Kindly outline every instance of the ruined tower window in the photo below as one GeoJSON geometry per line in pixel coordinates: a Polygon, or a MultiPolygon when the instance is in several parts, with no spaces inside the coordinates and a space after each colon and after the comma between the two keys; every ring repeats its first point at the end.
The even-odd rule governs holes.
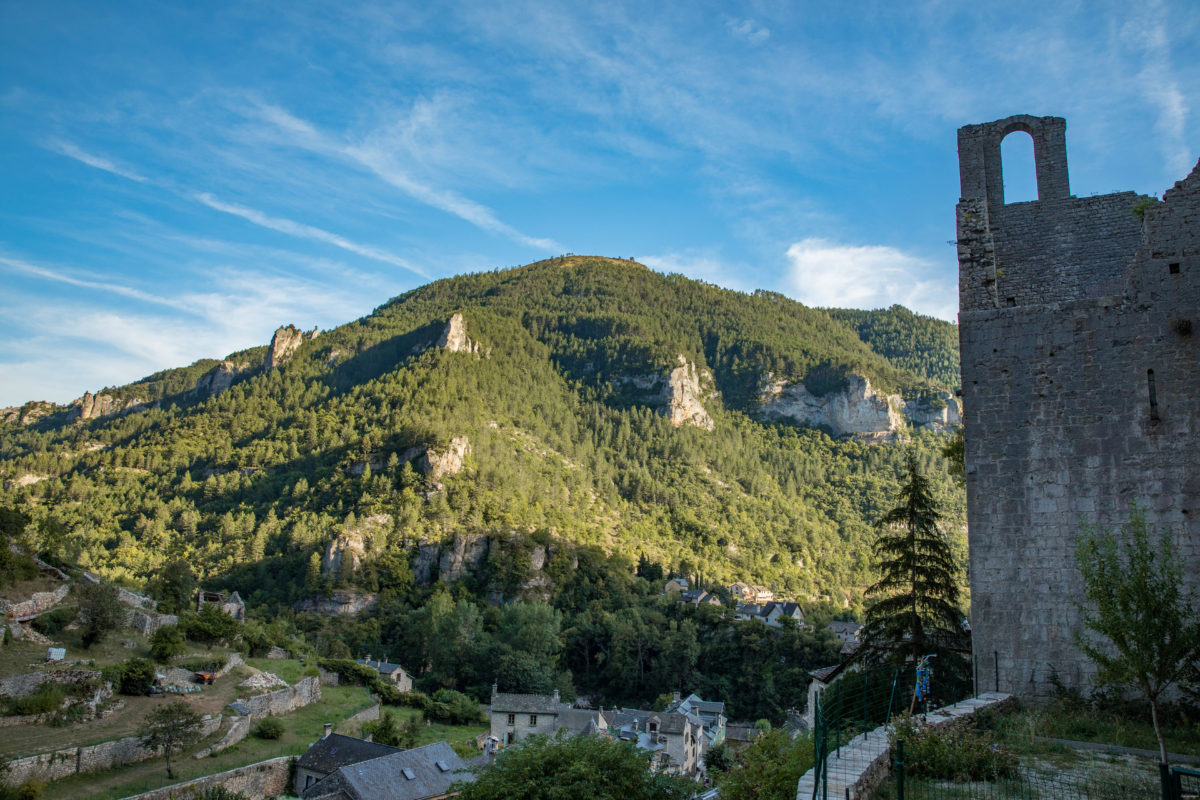
{"type": "Polygon", "coordinates": [[[1016,297],[1008,297],[1006,301],[1007,305],[1011,307],[1015,307],[1016,303],[1016,297]]]}
{"type": "Polygon", "coordinates": [[[1180,274],[1180,263],[1170,263],[1168,266],[1169,274],[1180,274]]]}
{"type": "Polygon", "coordinates": [[[1151,420],[1156,422],[1160,420],[1158,409],[1156,390],[1155,378],[1153,369],[1147,369],[1148,390],[1150,409],[1150,416],[1151,420]]]}
{"type": "Polygon", "coordinates": [[[1038,200],[1034,141],[1032,136],[1024,131],[1013,131],[1001,140],[1001,152],[1004,200],[1005,204],[1038,200]]]}

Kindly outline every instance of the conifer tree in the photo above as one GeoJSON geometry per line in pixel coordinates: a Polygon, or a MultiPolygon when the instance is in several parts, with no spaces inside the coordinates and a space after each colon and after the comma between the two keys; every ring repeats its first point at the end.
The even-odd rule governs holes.
{"type": "Polygon", "coordinates": [[[940,512],[929,481],[918,469],[915,458],[910,455],[907,468],[908,475],[896,498],[897,504],[876,523],[879,534],[873,549],[880,578],[867,592],[874,598],[867,610],[863,654],[868,660],[892,660],[903,663],[930,653],[945,653],[961,642],[963,614],[958,606],[959,595],[958,570],[949,542],[939,528],[940,512]]]}

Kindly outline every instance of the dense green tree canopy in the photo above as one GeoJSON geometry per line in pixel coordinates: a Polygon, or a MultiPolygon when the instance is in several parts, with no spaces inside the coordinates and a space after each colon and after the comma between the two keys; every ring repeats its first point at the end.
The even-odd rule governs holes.
{"type": "Polygon", "coordinates": [[[692,796],[695,784],[650,771],[647,757],[636,749],[635,745],[601,736],[582,736],[551,738],[544,736],[530,736],[517,747],[509,748],[500,753],[491,767],[480,774],[475,782],[462,784],[460,800],[508,800],[519,797],[525,800],[558,800],[562,798],[589,798],[593,800],[683,800],[692,796]]]}

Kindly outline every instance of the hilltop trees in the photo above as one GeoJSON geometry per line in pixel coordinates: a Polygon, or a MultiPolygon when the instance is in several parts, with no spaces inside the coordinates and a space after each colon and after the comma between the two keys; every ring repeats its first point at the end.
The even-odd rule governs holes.
{"type": "Polygon", "coordinates": [[[939,528],[940,513],[930,482],[920,471],[915,459],[909,456],[907,478],[896,497],[897,505],[882,516],[877,523],[879,534],[873,549],[880,578],[868,591],[874,598],[866,613],[864,656],[870,658],[886,658],[903,664],[931,653],[946,654],[961,640],[963,615],[958,606],[959,594],[958,569],[948,541],[939,528]]]}

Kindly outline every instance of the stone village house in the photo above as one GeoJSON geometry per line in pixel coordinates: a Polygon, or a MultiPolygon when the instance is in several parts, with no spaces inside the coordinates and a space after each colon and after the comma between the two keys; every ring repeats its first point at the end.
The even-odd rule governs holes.
{"type": "Polygon", "coordinates": [[[707,702],[693,694],[682,700],[677,693],[672,704],[662,712],[644,711],[633,709],[594,710],[574,708],[562,702],[557,691],[550,695],[499,693],[493,685],[492,701],[489,707],[491,736],[503,746],[510,746],[533,734],[552,735],[563,729],[570,735],[587,734],[608,736],[624,741],[631,741],[652,755],[653,768],[697,779],[704,773],[703,757],[709,748],[723,741],[725,729],[724,703],[707,702]]]}
{"type": "Polygon", "coordinates": [[[357,659],[357,663],[375,669],[383,679],[389,681],[399,692],[412,692],[412,678],[400,665],[376,659],[372,660],[369,655],[363,659],[357,659]]]}

